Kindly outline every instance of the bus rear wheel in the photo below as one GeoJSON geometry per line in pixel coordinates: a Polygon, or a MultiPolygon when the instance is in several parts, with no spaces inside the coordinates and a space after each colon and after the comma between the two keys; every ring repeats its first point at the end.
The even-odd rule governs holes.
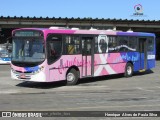
{"type": "Polygon", "coordinates": [[[127,63],[125,69],[125,71],[124,76],[127,77],[131,77],[133,74],[133,65],[131,63],[127,63]]]}
{"type": "Polygon", "coordinates": [[[78,72],[74,69],[73,68],[67,73],[66,77],[67,83],[67,85],[76,85],[78,81],[79,77],[78,79],[78,72]]]}

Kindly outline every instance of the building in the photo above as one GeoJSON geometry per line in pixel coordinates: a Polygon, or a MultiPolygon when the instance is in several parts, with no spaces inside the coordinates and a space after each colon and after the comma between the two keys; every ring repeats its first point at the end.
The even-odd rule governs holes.
{"type": "Polygon", "coordinates": [[[51,26],[63,26],[71,28],[73,27],[77,27],[81,29],[90,29],[92,26],[92,28],[101,29],[110,29],[126,31],[131,30],[137,32],[151,32],[156,34],[156,41],[157,48],[156,46],[157,52],[157,58],[160,58],[160,34],[159,36],[160,30],[160,21],[150,20],[136,20],[118,19],[103,19],[94,18],[96,19],[88,18],[58,18],[52,17],[54,18],[45,17],[47,18],[39,17],[15,17],[17,16],[12,17],[8,16],[8,17],[1,16],[0,19],[0,43],[3,43],[8,41],[10,42],[12,41],[11,37],[11,33],[13,29],[20,28],[28,27],[30,28],[34,27],[43,28],[48,28],[51,26]]]}

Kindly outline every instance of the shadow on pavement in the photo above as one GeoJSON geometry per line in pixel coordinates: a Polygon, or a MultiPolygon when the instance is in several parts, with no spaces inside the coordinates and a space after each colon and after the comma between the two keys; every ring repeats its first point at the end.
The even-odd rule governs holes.
{"type": "MultiPolygon", "coordinates": [[[[32,82],[27,81],[20,83],[15,86],[22,87],[32,88],[43,89],[48,89],[61,87],[66,85],[65,81],[57,82],[51,82],[47,83],[39,82],[32,82]]],[[[77,84],[85,86],[87,85],[87,86],[89,85],[85,83],[91,83],[95,82],[96,84],[96,81],[112,80],[117,80],[115,79],[123,78],[124,76],[124,74],[119,74],[115,75],[101,76],[100,77],[84,78],[78,81],[80,82],[77,84]]],[[[144,72],[137,72],[133,74],[133,78],[135,76],[142,76],[148,74],[150,74],[155,73],[151,70],[148,70],[144,72]]]]}
{"type": "Polygon", "coordinates": [[[51,82],[47,83],[41,82],[32,82],[27,81],[20,83],[15,86],[22,87],[32,88],[43,89],[48,89],[61,87],[65,85],[65,82],[64,81],[58,82],[51,82]]]}
{"type": "MultiPolygon", "coordinates": [[[[89,78],[85,78],[79,81],[79,84],[83,84],[88,83],[99,81],[110,80],[115,80],[121,78],[125,78],[124,75],[125,74],[115,74],[117,75],[112,75],[104,76],[89,78]]],[[[136,72],[133,74],[133,78],[135,76],[141,76],[154,73],[152,70],[148,70],[144,72],[136,72]]]]}
{"type": "Polygon", "coordinates": [[[152,70],[147,70],[144,72],[136,72],[133,74],[133,78],[135,76],[141,76],[154,73],[152,70]]]}

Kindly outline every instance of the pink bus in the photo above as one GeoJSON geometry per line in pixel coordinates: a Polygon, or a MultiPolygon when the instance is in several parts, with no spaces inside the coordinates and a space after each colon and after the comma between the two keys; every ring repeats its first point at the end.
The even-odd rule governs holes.
{"type": "Polygon", "coordinates": [[[17,29],[12,32],[13,42],[13,47],[11,61],[11,77],[14,79],[27,81],[44,82],[52,82],[57,81],[66,80],[68,85],[73,85],[77,83],[80,78],[101,76],[108,75],[124,73],[125,77],[131,77],[134,71],[144,71],[155,67],[155,35],[151,33],[133,32],[126,32],[107,30],[98,30],[94,29],[86,30],[81,30],[77,28],[70,29],[59,27],[52,27],[48,29],[33,28],[29,28],[17,29]]]}

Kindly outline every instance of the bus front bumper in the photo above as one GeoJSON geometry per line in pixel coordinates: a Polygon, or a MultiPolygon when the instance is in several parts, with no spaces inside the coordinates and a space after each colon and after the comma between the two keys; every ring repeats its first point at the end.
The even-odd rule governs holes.
{"type": "Polygon", "coordinates": [[[13,70],[11,70],[11,78],[17,80],[27,81],[40,82],[47,82],[46,79],[44,72],[42,72],[42,71],[38,73],[33,73],[35,74],[31,73],[22,73],[16,72],[13,70]]]}

